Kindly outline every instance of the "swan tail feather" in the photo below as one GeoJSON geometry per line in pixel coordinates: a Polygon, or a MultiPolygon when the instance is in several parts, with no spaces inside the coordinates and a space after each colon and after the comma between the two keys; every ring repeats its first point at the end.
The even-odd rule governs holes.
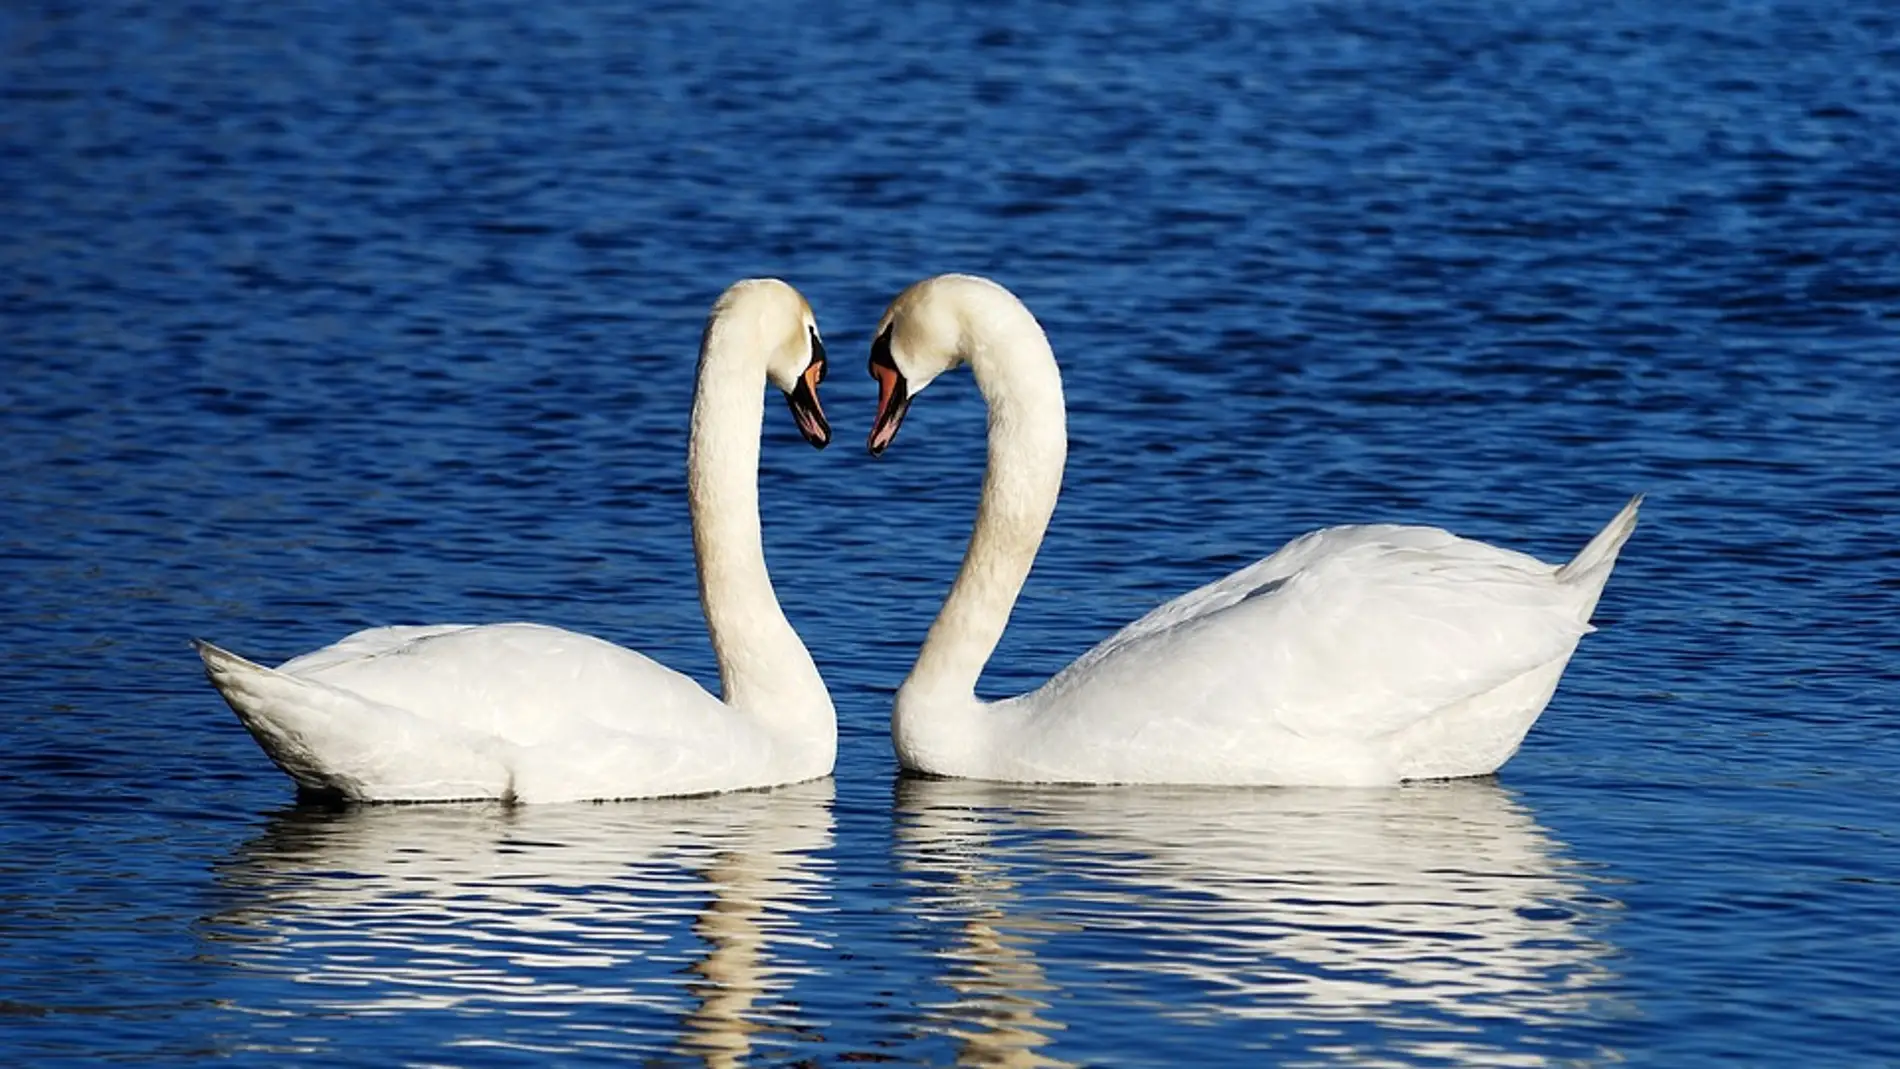
{"type": "Polygon", "coordinates": [[[330,684],[260,665],[206,641],[193,640],[210,681],[268,757],[303,789],[356,801],[426,801],[511,796],[511,775],[495,757],[420,721],[415,715],[330,684]],[[407,761],[391,761],[406,753],[407,761]],[[429,755],[418,764],[416,754],[429,755]]]}
{"type": "Polygon", "coordinates": [[[1556,578],[1560,583],[1578,588],[1588,593],[1582,616],[1586,621],[1593,610],[1615,564],[1620,551],[1635,529],[1644,495],[1636,494],[1617,514],[1574,558],[1556,571],[1556,578]]]}
{"type": "Polygon", "coordinates": [[[321,793],[352,793],[326,766],[310,740],[331,731],[335,713],[342,712],[349,696],[328,687],[264,666],[208,642],[194,639],[192,644],[202,659],[207,677],[266,755],[302,788],[321,793]]]}

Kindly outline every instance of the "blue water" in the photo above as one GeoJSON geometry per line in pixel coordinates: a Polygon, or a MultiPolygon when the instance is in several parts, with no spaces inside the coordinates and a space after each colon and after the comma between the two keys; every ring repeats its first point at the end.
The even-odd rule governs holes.
{"type": "Polygon", "coordinates": [[[1889,3],[1339,2],[1052,4],[246,4],[99,2],[0,12],[0,1061],[283,1064],[1658,1065],[1900,1063],[1900,631],[1900,16],[1889,3]],[[934,386],[881,462],[862,454],[874,388],[858,369],[879,310],[904,283],[948,269],[995,275],[1040,314],[1064,363],[1073,447],[1062,506],[985,690],[1026,688],[1141,611],[1327,522],[1424,521],[1560,560],[1638,490],[1650,503],[1563,687],[1517,757],[1494,779],[1371,792],[1028,789],[899,779],[885,733],[887,707],[960,556],[979,480],[981,401],[964,375],[934,386]],[[683,432],[699,323],[727,281],[781,274],[812,299],[837,363],[825,397],[841,442],[818,454],[771,408],[762,480],[772,574],[833,689],[843,724],[836,779],[788,791],[687,801],[543,808],[305,808],[200,677],[189,636],[280,659],[374,623],[535,619],[615,638],[712,682],[682,501],[683,432]]]}

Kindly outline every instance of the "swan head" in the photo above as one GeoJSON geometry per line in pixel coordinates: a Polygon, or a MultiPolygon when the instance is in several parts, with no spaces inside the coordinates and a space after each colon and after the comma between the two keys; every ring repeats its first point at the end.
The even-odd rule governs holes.
{"type": "Polygon", "coordinates": [[[818,398],[818,388],[827,375],[827,355],[810,303],[794,287],[776,278],[744,279],[730,286],[715,304],[709,321],[708,338],[714,325],[734,330],[733,342],[740,351],[763,358],[767,379],[785,394],[792,414],[803,437],[814,447],[822,448],[830,442],[830,428],[818,398]]]}
{"type": "Polygon", "coordinates": [[[892,442],[913,398],[940,375],[968,361],[992,320],[1002,313],[1028,314],[1016,297],[1001,285],[975,275],[946,274],[916,282],[897,296],[884,313],[871,348],[869,372],[879,385],[878,409],[868,443],[870,454],[879,456],[892,442]]]}

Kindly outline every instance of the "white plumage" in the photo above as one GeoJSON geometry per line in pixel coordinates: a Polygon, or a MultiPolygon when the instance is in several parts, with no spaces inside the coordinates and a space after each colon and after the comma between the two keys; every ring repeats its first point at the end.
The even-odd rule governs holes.
{"type": "Polygon", "coordinates": [[[970,276],[944,276],[917,284],[895,300],[880,327],[871,368],[883,387],[872,450],[888,445],[910,397],[942,371],[968,361],[991,407],[989,464],[975,530],[961,572],[893,708],[893,738],[905,767],[941,775],[1022,782],[1362,785],[1490,773],[1510,758],[1552,695],[1636,519],[1640,499],[1633,499],[1571,563],[1559,567],[1434,528],[1386,525],[1337,527],[1306,534],[1263,560],[1159,607],[1100,644],[1032,693],[990,704],[974,698],[975,681],[1001,634],[1053,510],[1067,449],[1060,378],[1047,341],[1030,313],[1002,287],[970,276]]]}
{"type": "Polygon", "coordinates": [[[429,801],[486,798],[541,802],[699,794],[798,782],[830,774],[835,756],[836,728],[832,703],[811,659],[777,603],[764,563],[756,485],[764,387],[768,378],[787,392],[808,439],[821,446],[828,436],[814,393],[825,359],[808,304],[791,287],[775,280],[747,280],[731,287],[715,305],[702,342],[689,450],[689,489],[702,598],[721,671],[723,701],[689,678],[638,653],[591,636],[532,623],[382,627],[364,630],[272,670],[204,642],[196,643],[211,681],[267,754],[303,788],[361,801],[429,801]]]}

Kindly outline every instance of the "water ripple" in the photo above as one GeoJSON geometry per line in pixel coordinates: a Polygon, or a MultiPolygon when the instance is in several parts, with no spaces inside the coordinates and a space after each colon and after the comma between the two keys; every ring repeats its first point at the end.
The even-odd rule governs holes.
{"type": "Polygon", "coordinates": [[[392,1052],[436,1043],[542,1051],[641,1050],[676,1042],[678,1051],[713,1064],[740,1064],[756,1050],[765,1055],[805,1027],[787,992],[816,973],[779,953],[783,945],[825,946],[831,784],[824,781],[776,791],[628,805],[525,808],[450,806],[285,810],[216,870],[218,908],[200,921],[208,962],[245,973],[257,1003],[281,1023],[256,1027],[255,1041],[272,1045],[274,1032],[298,1033],[305,1015],[394,1018],[383,1043],[392,1052]],[[524,1020],[497,1035],[483,1022],[499,1014],[524,1020]],[[682,984],[653,982],[668,973],[690,974],[682,984]],[[456,1020],[445,1038],[434,1020],[456,1020]]]}
{"type": "Polygon", "coordinates": [[[1899,828],[1900,505],[1891,444],[1900,406],[1900,20],[1887,4],[1339,2],[1243,5],[609,4],[156,5],[105,0],[0,12],[0,834],[0,1052],[9,1064],[107,1060],[186,1063],[794,1062],[1204,1064],[1883,1064],[1900,1052],[1890,971],[1899,828]],[[201,680],[188,637],[282,658],[370,624],[531,618],[613,638],[711,682],[683,502],[683,429],[706,304],[734,277],[780,273],[811,297],[841,371],[857,366],[882,303],[906,282],[946,269],[992,273],[1031,303],[1062,358],[1072,447],[1061,506],[983,692],[1029,688],[1129,619],[1322,523],[1421,520],[1554,559],[1568,555],[1634,491],[1650,494],[1643,522],[1549,711],[1496,782],[1359,795],[1046,792],[893,782],[888,704],[964,549],[985,419],[967,376],[935,386],[882,463],[857,452],[874,387],[855,371],[825,384],[840,445],[814,453],[782,417],[766,421],[760,493],[778,593],[833,689],[842,723],[836,792],[552,812],[286,809],[292,792],[201,680]]]}
{"type": "Polygon", "coordinates": [[[945,984],[956,994],[936,1009],[973,1064],[1011,1064],[1005,1051],[1033,1052],[1062,1027],[1038,1015],[1054,1002],[1150,991],[1153,1011],[1191,1026],[1222,1017],[1248,1021],[1245,1045],[1300,1064],[1410,1053],[1467,1064],[1511,1064],[1604,1055],[1586,1043],[1528,1058],[1515,1036],[1492,1036],[1498,1019],[1532,1031],[1551,1022],[1615,1013],[1614,948],[1603,936],[1619,905],[1579,879],[1577,866],[1507,791],[1488,781],[1423,785],[1391,791],[1050,790],[906,779],[898,793],[901,850],[922,918],[944,944],[945,984]]]}

